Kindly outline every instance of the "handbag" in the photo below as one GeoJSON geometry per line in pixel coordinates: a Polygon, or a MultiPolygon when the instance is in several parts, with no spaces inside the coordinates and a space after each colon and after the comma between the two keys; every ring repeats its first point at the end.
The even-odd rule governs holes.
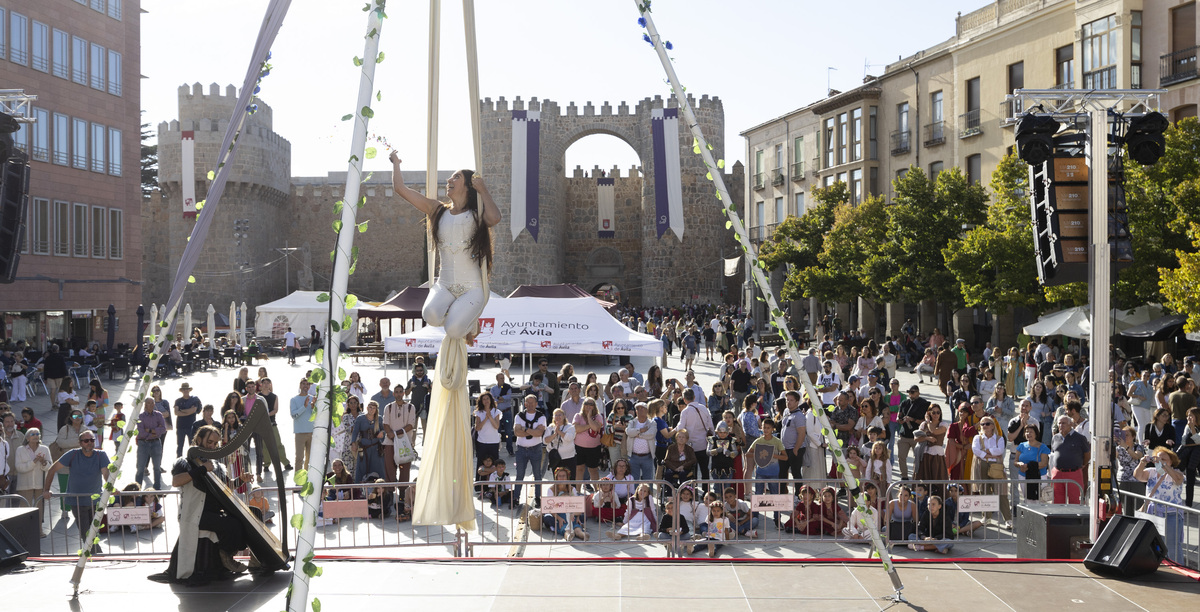
{"type": "Polygon", "coordinates": [[[394,462],[398,465],[409,464],[418,457],[407,434],[403,434],[395,436],[393,446],[394,462]]]}
{"type": "Polygon", "coordinates": [[[1006,476],[1004,466],[999,461],[988,463],[987,475],[991,479],[1004,479],[1006,476]]]}
{"type": "MultiPolygon", "coordinates": [[[[65,452],[65,450],[61,448],[57,440],[49,444],[49,448],[51,455],[52,461],[57,462],[65,452]]],[[[4,487],[0,487],[1,490],[4,487]]]]}
{"type": "Polygon", "coordinates": [[[611,447],[615,445],[615,436],[611,431],[606,429],[605,433],[601,435],[601,445],[607,447],[611,447]]]}

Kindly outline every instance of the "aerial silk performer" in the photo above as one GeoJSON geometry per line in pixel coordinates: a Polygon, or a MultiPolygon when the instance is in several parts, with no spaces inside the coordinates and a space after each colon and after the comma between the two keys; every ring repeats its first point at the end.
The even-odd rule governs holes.
{"type": "Polygon", "coordinates": [[[464,531],[474,530],[474,506],[473,502],[474,462],[469,420],[471,414],[467,384],[468,349],[479,332],[478,321],[490,294],[488,280],[493,254],[491,227],[500,222],[501,216],[482,179],[471,170],[459,170],[446,181],[447,203],[432,199],[404,185],[398,153],[391,152],[394,191],[427,217],[439,265],[437,279],[432,285],[421,313],[427,325],[444,327],[445,332],[436,363],[437,378],[432,393],[430,415],[416,488],[412,521],[416,525],[456,525],[464,531]]]}

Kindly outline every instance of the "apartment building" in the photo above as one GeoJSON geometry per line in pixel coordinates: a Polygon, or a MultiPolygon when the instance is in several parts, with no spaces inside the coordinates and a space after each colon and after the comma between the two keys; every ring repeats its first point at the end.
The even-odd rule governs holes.
{"type": "MultiPolygon", "coordinates": [[[[1161,110],[1173,121],[1197,115],[1200,88],[1196,60],[1197,2],[1176,0],[1001,0],[956,18],[956,36],[888,65],[880,76],[867,76],[858,88],[837,93],[743,131],[750,174],[745,195],[752,238],[764,241],[787,215],[802,215],[812,189],[845,181],[855,203],[872,194],[891,195],[892,181],[916,166],[930,175],[958,166],[969,178],[986,184],[994,168],[1014,145],[1015,117],[1024,110],[1004,99],[1015,89],[1166,89],[1161,110]]],[[[920,316],[925,330],[940,323],[930,308],[888,304],[885,333],[895,333],[906,318],[920,316]]],[[[863,304],[837,306],[842,319],[874,333],[878,317],[863,304]]],[[[990,324],[986,313],[956,313],[955,329],[969,331],[973,323],[990,324]]],[[[820,306],[814,303],[806,309],[816,313],[820,306]]],[[[772,281],[782,284],[781,272],[772,281]]]]}
{"type": "Polygon", "coordinates": [[[116,342],[133,342],[141,291],[140,92],[140,0],[0,0],[0,89],[19,89],[38,98],[28,106],[33,120],[15,134],[17,146],[29,154],[31,169],[28,219],[16,283],[0,286],[0,314],[3,318],[2,336],[39,345],[56,339],[71,344],[106,339],[105,323],[109,304],[115,307],[118,319],[116,342]]]}

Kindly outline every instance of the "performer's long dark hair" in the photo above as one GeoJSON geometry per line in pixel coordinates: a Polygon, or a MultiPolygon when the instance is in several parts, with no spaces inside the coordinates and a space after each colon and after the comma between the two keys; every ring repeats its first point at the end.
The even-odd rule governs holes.
{"type": "MultiPolygon", "coordinates": [[[[473,213],[477,223],[475,231],[470,243],[473,258],[477,260],[486,259],[489,277],[492,269],[493,255],[493,246],[491,228],[487,226],[479,209],[478,194],[472,183],[474,171],[466,169],[460,170],[467,189],[467,196],[465,208],[473,213]]],[[[444,205],[435,209],[430,217],[432,237],[436,249],[439,245],[438,231],[441,219],[448,209],[449,205],[444,205]]]]}

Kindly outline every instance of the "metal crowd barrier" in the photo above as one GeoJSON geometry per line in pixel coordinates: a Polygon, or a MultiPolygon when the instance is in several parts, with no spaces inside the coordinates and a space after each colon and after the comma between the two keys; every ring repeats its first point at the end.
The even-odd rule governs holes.
{"type": "Polygon", "coordinates": [[[1154,523],[1166,546],[1168,559],[1177,564],[1195,570],[1200,570],[1200,510],[1177,504],[1161,501],[1142,495],[1126,491],[1119,491],[1123,505],[1132,503],[1135,507],[1132,516],[1149,520],[1154,523]],[[1161,508],[1162,515],[1148,513],[1142,510],[1143,503],[1153,502],[1161,508]]]}
{"type": "MultiPolygon", "coordinates": [[[[617,487],[635,494],[641,484],[649,485],[657,525],[661,525],[666,503],[673,500],[676,504],[671,523],[679,525],[676,491],[664,480],[632,480],[612,481],[590,480],[545,480],[531,484],[528,480],[519,482],[507,481],[503,484],[481,481],[475,483],[478,498],[487,493],[511,491],[512,501],[493,504],[481,499],[476,531],[468,535],[466,550],[468,556],[474,556],[474,548],[483,546],[532,547],[569,546],[582,548],[595,547],[611,547],[618,541],[645,546],[652,554],[660,548],[665,557],[674,557],[677,550],[677,537],[672,534],[662,534],[656,529],[641,537],[617,537],[625,522],[618,518],[618,512],[610,507],[596,507],[596,494],[602,486],[614,486],[614,499],[618,499],[617,487]],[[554,496],[549,493],[554,484],[571,486],[577,494],[569,496],[554,496]],[[534,495],[534,487],[540,487],[542,503],[536,511],[531,508],[534,495]],[[578,525],[584,537],[576,536],[574,525],[578,525]],[[522,489],[518,500],[514,485],[520,485],[522,489]],[[561,534],[556,526],[564,525],[561,534]]],[[[629,504],[627,497],[618,507],[627,508],[629,504]]]]}
{"type": "MultiPolygon", "coordinates": [[[[314,547],[321,550],[379,548],[448,547],[449,556],[456,556],[461,542],[453,526],[414,526],[409,518],[402,522],[398,503],[402,498],[407,500],[402,506],[405,514],[411,515],[415,484],[390,482],[324,486],[314,547]]],[[[298,487],[288,487],[290,511],[300,512],[304,505],[298,487]]],[[[298,531],[293,530],[294,537],[288,539],[293,544],[298,541],[298,531]]],[[[277,523],[287,524],[289,517],[277,518],[277,523]]]]}
{"type": "MultiPolygon", "coordinates": [[[[99,552],[93,556],[169,555],[176,541],[180,497],[179,490],[153,491],[159,497],[162,508],[161,516],[166,519],[159,526],[151,527],[132,525],[114,525],[111,517],[119,513],[124,506],[134,504],[134,500],[150,493],[146,492],[120,492],[114,495],[105,520],[105,529],[99,536],[99,552]]],[[[84,545],[76,514],[68,509],[76,504],[95,505],[90,495],[86,496],[58,493],[51,493],[49,500],[39,496],[33,506],[43,506],[43,534],[49,523],[49,532],[42,540],[42,556],[75,556],[84,545]]]]}

